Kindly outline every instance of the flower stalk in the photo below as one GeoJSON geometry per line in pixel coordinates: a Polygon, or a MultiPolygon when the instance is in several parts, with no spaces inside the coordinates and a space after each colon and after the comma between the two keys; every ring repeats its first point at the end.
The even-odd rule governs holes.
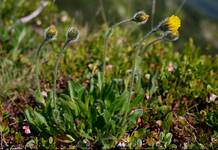
{"type": "Polygon", "coordinates": [[[40,76],[40,72],[39,68],[40,70],[39,61],[40,53],[43,47],[46,43],[46,40],[43,40],[43,41],[40,45],[36,52],[35,57],[36,65],[35,63],[36,67],[35,70],[36,68],[36,77],[35,75],[37,87],[37,92],[41,93],[40,83],[39,74],[40,76]]]}
{"type": "Polygon", "coordinates": [[[111,36],[112,36],[112,31],[113,33],[114,28],[126,23],[130,22],[134,22],[140,24],[144,24],[148,21],[149,17],[149,15],[147,15],[144,11],[140,11],[136,13],[135,13],[133,17],[128,19],[126,19],[115,24],[110,27],[106,33],[105,38],[104,44],[103,57],[103,83],[104,81],[105,76],[106,64],[106,60],[108,49],[108,41],[111,36]]]}
{"type": "Polygon", "coordinates": [[[44,39],[41,43],[35,54],[34,58],[36,67],[35,66],[36,75],[35,73],[36,77],[35,76],[36,80],[37,88],[36,92],[37,90],[37,95],[39,96],[38,98],[40,99],[40,103],[41,101],[44,105],[43,97],[41,95],[40,79],[39,77],[40,75],[40,65],[39,63],[41,51],[42,49],[45,45],[46,44],[50,41],[54,40],[56,38],[57,34],[57,30],[55,26],[53,25],[50,26],[45,30],[44,35],[44,39]]]}
{"type": "MultiPolygon", "coordinates": [[[[140,52],[142,48],[142,44],[150,35],[159,30],[163,31],[163,33],[162,35],[158,37],[154,40],[147,44],[144,49],[146,49],[150,46],[159,41],[165,40],[166,41],[174,41],[178,39],[179,38],[179,34],[178,29],[180,28],[181,24],[180,18],[176,16],[173,15],[173,16],[167,18],[162,21],[155,27],[144,36],[143,39],[138,42],[136,46],[136,50],[135,55],[133,61],[133,66],[132,70],[130,87],[128,103],[128,110],[130,109],[130,103],[133,90],[134,87],[135,77],[137,66],[137,59],[139,56],[140,52]]],[[[127,120],[127,115],[128,111],[127,111],[125,115],[125,120],[127,120]]]]}
{"type": "Polygon", "coordinates": [[[56,105],[57,89],[57,77],[59,66],[61,59],[65,52],[67,46],[71,43],[76,42],[79,38],[80,33],[79,32],[78,30],[72,27],[70,27],[66,33],[66,39],[65,43],[62,48],[57,57],[55,64],[54,73],[53,88],[53,94],[54,106],[56,109],[56,105]]]}
{"type": "MultiPolygon", "coordinates": [[[[133,91],[135,79],[135,75],[137,70],[137,59],[139,56],[142,48],[141,43],[146,39],[141,40],[138,44],[137,42],[136,48],[136,52],[133,60],[133,66],[130,79],[131,80],[130,83],[129,98],[128,97],[127,107],[129,111],[130,109],[130,104],[133,91]]],[[[144,49],[148,49],[147,48],[155,43],[164,39],[164,36],[161,36],[157,38],[146,45],[144,49]]],[[[125,123],[127,119],[128,111],[125,113],[124,122],[125,123]]]]}
{"type": "MultiPolygon", "coordinates": [[[[61,59],[65,52],[65,50],[67,46],[69,43],[70,42],[66,41],[61,49],[61,50],[57,57],[55,64],[54,75],[53,86],[53,90],[54,94],[53,92],[54,100],[56,99],[56,94],[57,82],[57,78],[58,70],[61,59]]],[[[56,103],[55,101],[54,103],[56,103]]]]}
{"type": "Polygon", "coordinates": [[[121,25],[129,22],[133,20],[131,19],[127,19],[122,21],[121,21],[111,26],[106,33],[104,42],[103,55],[103,81],[104,81],[106,66],[106,60],[108,49],[108,41],[109,39],[112,35],[112,33],[115,27],[117,27],[121,25]]]}

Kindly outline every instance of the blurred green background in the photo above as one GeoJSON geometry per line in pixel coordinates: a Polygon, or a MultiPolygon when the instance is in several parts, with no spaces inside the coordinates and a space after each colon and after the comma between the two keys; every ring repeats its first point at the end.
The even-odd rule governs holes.
{"type": "MultiPolygon", "coordinates": [[[[181,30],[181,39],[179,43],[180,47],[182,47],[182,43],[191,37],[197,42],[200,47],[202,47],[204,53],[217,53],[218,47],[218,35],[216,34],[218,31],[218,1],[216,0],[156,0],[156,11],[154,19],[154,23],[156,24],[165,17],[170,15],[175,14],[179,15],[183,20],[183,24],[181,30]]],[[[152,4],[152,0],[56,0],[57,7],[61,10],[65,10],[69,13],[75,18],[76,22],[79,22],[83,25],[87,25],[90,31],[94,31],[98,29],[98,27],[102,25],[102,23],[106,23],[110,25],[121,20],[131,16],[136,12],[140,10],[145,10],[149,14],[151,14],[152,4]]],[[[147,30],[152,26],[150,25],[143,30],[147,30]]],[[[151,20],[149,23],[151,24],[151,20]]]]}

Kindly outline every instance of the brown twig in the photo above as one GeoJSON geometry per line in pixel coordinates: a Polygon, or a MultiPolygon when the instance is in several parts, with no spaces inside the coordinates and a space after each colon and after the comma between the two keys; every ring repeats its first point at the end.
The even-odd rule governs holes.
{"type": "Polygon", "coordinates": [[[19,24],[23,24],[27,23],[38,16],[42,11],[48,4],[48,1],[41,1],[40,4],[40,6],[34,11],[29,15],[27,16],[25,16],[17,20],[14,25],[13,25],[8,29],[10,30],[14,28],[19,24]]]}

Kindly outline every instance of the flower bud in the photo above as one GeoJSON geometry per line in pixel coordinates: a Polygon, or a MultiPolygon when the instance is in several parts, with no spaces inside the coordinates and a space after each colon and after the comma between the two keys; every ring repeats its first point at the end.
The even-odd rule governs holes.
{"type": "Polygon", "coordinates": [[[149,15],[147,15],[144,11],[140,11],[136,13],[135,14],[132,19],[132,21],[133,21],[140,24],[144,24],[148,21],[149,17],[149,15]]]}
{"type": "Polygon", "coordinates": [[[53,25],[49,26],[45,31],[45,41],[47,41],[54,40],[56,37],[58,32],[57,31],[56,27],[53,25]]]}
{"type": "Polygon", "coordinates": [[[70,27],[67,32],[66,34],[66,38],[68,42],[77,41],[79,38],[80,34],[78,30],[72,27],[70,27]]]}
{"type": "Polygon", "coordinates": [[[179,38],[179,32],[178,32],[175,34],[174,35],[171,31],[167,31],[163,34],[165,34],[163,39],[166,41],[172,41],[170,42],[177,41],[179,38]]]}

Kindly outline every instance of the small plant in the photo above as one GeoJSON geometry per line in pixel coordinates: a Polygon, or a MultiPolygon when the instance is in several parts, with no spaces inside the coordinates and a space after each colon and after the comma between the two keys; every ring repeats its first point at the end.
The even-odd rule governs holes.
{"type": "MultiPolygon", "coordinates": [[[[172,43],[180,38],[181,19],[175,15],[169,16],[153,26],[155,11],[156,0],[152,0],[153,6],[151,17],[143,11],[136,12],[133,16],[115,24],[108,28],[106,34],[99,29],[93,34],[87,35],[87,39],[77,49],[76,54],[67,52],[68,46],[78,41],[80,33],[75,27],[69,27],[66,33],[63,46],[59,47],[59,42],[54,42],[52,46],[54,51],[43,52],[43,48],[57,36],[57,28],[52,25],[45,30],[44,38],[36,52],[32,64],[31,57],[27,50],[31,49],[38,39],[37,37],[32,37],[32,30],[38,31],[38,25],[49,17],[39,16],[33,26],[18,25],[13,30],[7,31],[4,25],[10,25],[13,21],[5,19],[8,10],[12,10],[12,3],[2,1],[6,7],[2,16],[3,23],[0,32],[0,55],[3,60],[0,64],[0,79],[3,91],[7,92],[9,88],[5,88],[8,84],[16,93],[5,96],[0,95],[1,107],[0,112],[0,147],[4,149],[16,147],[26,149],[112,149],[116,148],[125,149],[190,149],[216,149],[218,139],[217,108],[218,82],[217,78],[218,68],[217,64],[218,56],[201,55],[199,49],[194,45],[192,38],[179,52],[172,43]],[[148,21],[152,22],[152,29],[141,36],[137,34],[129,36],[129,29],[118,28],[114,33],[115,28],[126,23],[133,23],[147,26],[148,21]],[[27,91],[33,89],[28,86],[27,90],[20,89],[17,84],[27,77],[31,80],[29,73],[34,65],[36,73],[37,85],[34,97],[27,91]],[[49,54],[52,58],[46,61],[46,65],[42,69],[40,57],[46,58],[49,54]],[[109,57],[109,44],[113,46],[109,57]],[[111,58],[108,66],[106,56],[111,58]],[[6,114],[7,117],[1,117],[1,114],[6,114]],[[56,57],[55,51],[59,49],[56,57]],[[15,81],[11,83],[12,76],[15,81]],[[40,86],[39,76],[42,81],[40,86]],[[65,61],[61,62],[64,56],[65,61]]],[[[49,12],[56,18],[51,21],[62,21],[60,28],[64,28],[71,20],[67,13],[53,13],[49,12]]],[[[20,4],[24,4],[24,0],[20,4]]]]}
{"type": "Polygon", "coordinates": [[[214,131],[218,132],[218,109],[214,110],[214,111],[209,113],[207,116],[207,120],[206,121],[207,125],[214,129],[214,131]]]}
{"type": "Polygon", "coordinates": [[[140,60],[139,55],[140,53],[143,49],[143,47],[141,46],[145,40],[147,40],[148,37],[155,32],[159,30],[163,31],[162,35],[158,37],[154,40],[147,44],[144,49],[148,48],[148,47],[157,42],[162,40],[173,41],[177,40],[179,36],[179,34],[178,29],[179,29],[181,25],[181,21],[179,17],[173,15],[173,16],[167,18],[162,21],[155,27],[145,35],[143,39],[137,43],[135,54],[132,71],[130,89],[130,96],[128,100],[128,106],[130,105],[130,101],[131,99],[134,86],[135,79],[137,66],[139,65],[138,59],[139,60],[140,60]]]}
{"type": "Polygon", "coordinates": [[[173,137],[172,133],[169,133],[161,132],[160,135],[161,144],[163,144],[163,148],[177,149],[176,148],[178,147],[174,144],[170,144],[172,143],[172,137],[173,137]]]}
{"type": "Polygon", "coordinates": [[[42,96],[41,95],[40,81],[39,77],[40,73],[40,67],[39,60],[41,51],[44,45],[50,41],[55,40],[55,39],[57,35],[57,30],[55,26],[53,25],[52,25],[46,29],[44,33],[44,39],[35,53],[35,61],[36,65],[35,63],[36,69],[36,80],[37,88],[36,92],[37,100],[44,105],[45,103],[42,96]]]}
{"type": "MultiPolygon", "coordinates": [[[[43,107],[34,109],[30,108],[25,111],[25,115],[29,122],[33,132],[37,132],[46,137],[67,138],[69,142],[77,145],[77,147],[82,148],[101,147],[105,149],[114,148],[120,139],[124,137],[126,131],[132,128],[139,117],[143,115],[142,109],[133,109],[141,104],[140,100],[144,95],[143,89],[139,79],[137,82],[137,89],[142,92],[135,96],[135,101],[131,103],[132,96],[131,94],[135,82],[134,78],[137,65],[136,61],[142,49],[141,43],[148,38],[147,37],[158,30],[162,30],[163,34],[153,41],[147,44],[145,48],[158,41],[164,40],[173,41],[178,35],[178,30],[180,26],[180,19],[174,16],[166,19],[160,23],[153,29],[138,43],[135,56],[132,75],[132,80],[129,91],[129,81],[120,80],[125,83],[124,86],[120,86],[121,82],[115,82],[115,80],[109,81],[104,80],[105,66],[105,60],[107,48],[104,49],[104,55],[103,78],[101,72],[97,72],[97,76],[93,75],[90,80],[90,85],[86,88],[76,82],[68,81],[68,90],[57,95],[56,90],[57,75],[60,61],[66,49],[69,44],[78,40],[79,36],[79,32],[77,29],[70,27],[67,32],[65,42],[58,55],[55,63],[54,74],[53,90],[49,95],[46,102],[43,102],[43,107]]],[[[107,45],[107,41],[111,34],[114,27],[126,22],[132,21],[141,24],[145,24],[149,17],[145,12],[141,11],[132,16],[133,18],[122,21],[111,27],[107,33],[104,44],[107,45]]],[[[57,33],[56,30],[52,25],[46,32],[44,41],[37,52],[40,51],[42,46],[48,41],[53,40],[57,33]]],[[[142,139],[141,142],[137,144],[137,147],[141,147],[142,143],[142,139]]],[[[167,145],[165,147],[169,145],[169,141],[166,141],[167,145]]],[[[131,147],[136,147],[130,143],[131,147]]]]}
{"type": "Polygon", "coordinates": [[[145,35],[143,39],[137,44],[136,49],[133,66],[132,73],[132,80],[130,88],[130,94],[132,91],[134,82],[134,78],[136,70],[137,64],[138,55],[140,54],[140,51],[142,51],[142,47],[140,46],[150,35],[159,30],[163,31],[162,35],[154,40],[147,44],[144,49],[148,48],[148,47],[157,42],[162,40],[173,41],[177,40],[179,36],[179,34],[178,29],[179,29],[181,25],[181,21],[179,17],[173,15],[173,16],[167,18],[162,21],[155,27],[145,35]]]}
{"type": "MultiPolygon", "coordinates": [[[[103,147],[104,149],[113,148],[116,144],[124,135],[129,124],[125,122],[124,117],[125,113],[129,114],[128,109],[126,109],[127,105],[128,91],[126,86],[121,90],[119,84],[113,81],[106,84],[102,83],[100,76],[96,79],[92,79],[91,83],[90,88],[86,89],[82,86],[77,83],[73,82],[68,82],[68,91],[60,95],[57,99],[57,105],[55,110],[53,109],[52,104],[52,97],[49,97],[48,101],[43,109],[38,111],[37,110],[29,109],[25,110],[25,114],[33,129],[41,134],[51,136],[59,136],[65,133],[73,139],[72,142],[73,144],[76,140],[78,148],[84,148],[88,146],[103,147]],[[117,94],[117,90],[119,90],[121,94],[117,94]]],[[[134,122],[137,120],[132,120],[130,121],[134,122]]],[[[135,114],[133,112],[132,116],[135,114]]]]}

